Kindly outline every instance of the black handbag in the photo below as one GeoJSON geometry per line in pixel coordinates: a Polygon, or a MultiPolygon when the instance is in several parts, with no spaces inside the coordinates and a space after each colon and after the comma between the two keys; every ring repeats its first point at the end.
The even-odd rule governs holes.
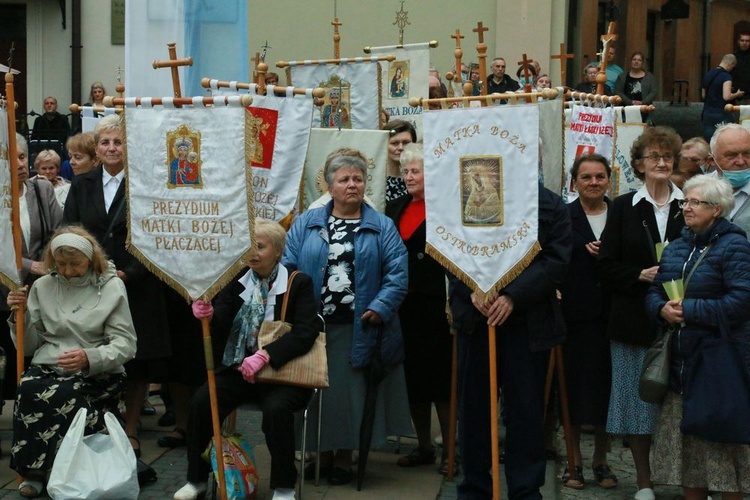
{"type": "Polygon", "coordinates": [[[644,359],[642,371],[639,380],[639,395],[642,400],[648,403],[655,404],[661,404],[667,392],[668,388],[670,353],[670,342],[674,329],[671,325],[664,333],[647,351],[644,359]]]}
{"type": "Polygon", "coordinates": [[[683,394],[683,414],[680,429],[682,433],[697,436],[712,442],[743,444],[750,444],[750,365],[750,357],[745,350],[749,347],[731,338],[727,320],[723,311],[719,308],[719,323],[720,337],[703,338],[691,359],[693,369],[686,378],[683,394]]]}

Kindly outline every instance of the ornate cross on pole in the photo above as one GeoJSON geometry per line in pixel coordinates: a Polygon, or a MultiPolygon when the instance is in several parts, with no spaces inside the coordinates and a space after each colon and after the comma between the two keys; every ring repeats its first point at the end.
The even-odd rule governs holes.
{"type": "Polygon", "coordinates": [[[272,48],[269,44],[268,46],[268,41],[266,40],[264,44],[261,48],[262,50],[262,54],[260,57],[262,61],[266,61],[265,60],[267,53],[267,49],[272,48]]]}
{"type": "Polygon", "coordinates": [[[600,37],[602,42],[602,51],[600,55],[600,59],[599,72],[596,77],[597,87],[597,94],[604,95],[604,86],[607,81],[606,71],[608,62],[607,60],[608,56],[609,42],[617,40],[617,36],[615,33],[615,22],[610,20],[607,32],[600,37]]]}
{"type": "Polygon", "coordinates": [[[560,85],[565,86],[567,85],[566,78],[566,59],[574,59],[574,54],[569,53],[565,53],[565,44],[561,42],[560,47],[560,54],[551,56],[551,59],[559,59],[561,67],[560,72],[561,79],[560,80],[560,85]]]}
{"type": "Polygon", "coordinates": [[[472,31],[478,34],[478,43],[476,47],[477,49],[479,62],[480,78],[482,81],[481,95],[488,95],[488,86],[486,64],[486,52],[488,47],[484,42],[484,32],[489,31],[489,28],[483,26],[481,20],[472,31]]]}
{"type": "MultiPolygon", "coordinates": [[[[115,87],[117,94],[118,98],[124,98],[124,93],[125,87],[123,83],[121,82],[122,76],[123,71],[121,67],[117,67],[116,74],[117,83],[115,87]]],[[[116,106],[116,108],[121,109],[124,107],[122,106],[116,106]]]]}
{"type": "Polygon", "coordinates": [[[342,24],[336,16],[331,23],[334,27],[333,42],[334,40],[334,58],[339,59],[340,57],[340,45],[339,45],[341,38],[340,34],[338,29],[342,24]]]}
{"type": "Polygon", "coordinates": [[[462,73],[461,69],[463,52],[461,46],[461,40],[465,37],[459,32],[461,31],[457,28],[454,34],[451,35],[451,38],[455,39],[456,44],[456,48],[454,49],[455,65],[455,80],[460,83],[462,80],[462,73]]]}
{"type": "Polygon", "coordinates": [[[257,83],[258,77],[258,69],[259,63],[263,60],[260,56],[260,52],[256,52],[254,57],[250,58],[254,65],[253,70],[253,75],[254,83],[257,83]]]}
{"type": "Polygon", "coordinates": [[[167,67],[171,68],[172,81],[173,85],[174,97],[182,97],[178,69],[181,66],[192,66],[193,62],[192,57],[189,57],[181,59],[177,59],[176,52],[176,42],[167,43],[169,54],[169,60],[160,61],[155,59],[152,64],[153,68],[155,69],[167,67]]]}
{"type": "Polygon", "coordinates": [[[400,5],[401,3],[400,10],[396,12],[396,19],[393,24],[399,27],[399,45],[403,45],[405,27],[410,24],[407,14],[408,14],[408,11],[404,11],[404,6],[405,0],[401,0],[400,5]]]}
{"type": "Polygon", "coordinates": [[[521,66],[525,81],[524,86],[524,92],[530,92],[533,90],[533,86],[531,84],[530,76],[529,65],[534,62],[532,59],[528,59],[525,52],[522,57],[522,60],[517,62],[518,65],[521,66]]]}

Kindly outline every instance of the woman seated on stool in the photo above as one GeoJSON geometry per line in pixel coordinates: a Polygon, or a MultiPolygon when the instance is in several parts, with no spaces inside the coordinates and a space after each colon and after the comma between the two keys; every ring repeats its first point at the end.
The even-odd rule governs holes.
{"type": "MultiPolygon", "coordinates": [[[[97,432],[105,428],[103,413],[117,409],[126,380],[123,364],[135,356],[136,338],[123,281],[116,277],[114,267],[94,238],[81,227],[62,227],[56,232],[44,253],[44,263],[52,272],[33,283],[27,299],[26,287],[8,293],[7,304],[14,309],[26,302],[24,348],[26,356],[33,355],[31,366],[23,373],[18,390],[13,420],[13,446],[11,450],[11,467],[25,478],[18,488],[24,498],[34,498],[42,493],[60,443],[78,409],[86,408],[88,413],[86,434],[97,432]]],[[[14,311],[9,320],[12,338],[16,343],[16,320],[14,311]]]]}
{"type": "MultiPolygon", "coordinates": [[[[257,251],[249,263],[250,270],[240,278],[235,280],[217,295],[214,304],[198,300],[193,303],[193,313],[198,318],[211,318],[211,330],[215,338],[228,338],[221,366],[216,372],[216,387],[219,414],[221,421],[243,403],[259,403],[263,413],[262,427],[271,457],[270,488],[274,490],[274,499],[293,499],[297,476],[294,458],[295,446],[294,413],[305,407],[311,395],[311,389],[286,385],[255,383],[255,374],[269,363],[275,370],[311,349],[319,333],[318,320],[311,278],[301,272],[294,278],[288,299],[286,320],[292,325],[291,331],[263,349],[258,349],[257,336],[263,321],[280,320],[282,302],[287,291],[289,272],[279,262],[285,246],[286,231],[277,223],[266,219],[257,218],[255,224],[257,251]]],[[[204,383],[192,399],[188,423],[188,459],[187,484],[175,493],[174,500],[191,500],[203,495],[207,488],[207,477],[211,468],[201,457],[212,437],[212,425],[208,387],[204,383]]]]}

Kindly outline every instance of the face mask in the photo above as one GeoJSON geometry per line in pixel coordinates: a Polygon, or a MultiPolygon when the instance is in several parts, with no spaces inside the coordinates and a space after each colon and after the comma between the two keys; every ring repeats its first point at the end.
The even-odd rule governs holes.
{"type": "Polygon", "coordinates": [[[699,170],[700,168],[701,173],[706,174],[707,172],[707,166],[705,165],[699,165],[699,170]]]}
{"type": "Polygon", "coordinates": [[[469,74],[465,72],[462,72],[462,81],[467,81],[469,78],[469,74]]]}
{"type": "Polygon", "coordinates": [[[735,188],[739,188],[750,182],[750,169],[746,169],[744,170],[734,171],[730,171],[722,170],[722,176],[735,188]]]}

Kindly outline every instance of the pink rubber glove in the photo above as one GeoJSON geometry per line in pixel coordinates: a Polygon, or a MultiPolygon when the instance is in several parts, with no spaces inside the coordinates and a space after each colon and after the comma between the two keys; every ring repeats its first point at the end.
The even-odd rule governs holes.
{"type": "Polygon", "coordinates": [[[255,383],[255,374],[267,365],[270,359],[265,351],[261,350],[244,359],[242,363],[238,368],[238,369],[242,374],[245,380],[250,383],[255,383]]]}
{"type": "Polygon", "coordinates": [[[200,320],[204,318],[211,318],[214,313],[214,309],[211,302],[205,302],[201,300],[197,300],[192,303],[191,307],[195,318],[200,320]]]}

